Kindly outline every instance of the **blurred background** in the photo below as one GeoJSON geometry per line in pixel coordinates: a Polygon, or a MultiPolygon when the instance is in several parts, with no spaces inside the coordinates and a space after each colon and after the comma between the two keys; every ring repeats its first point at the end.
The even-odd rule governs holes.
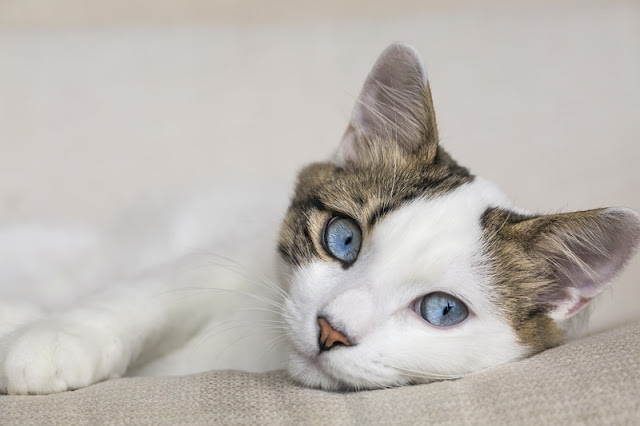
{"type": "MultiPolygon", "coordinates": [[[[460,163],[501,186],[520,206],[543,213],[619,205],[640,209],[640,1],[370,0],[308,2],[288,0],[92,0],[0,0],[0,223],[47,217],[105,225],[145,197],[235,181],[288,182],[302,164],[326,158],[338,143],[363,80],[381,49],[397,39],[415,44],[425,59],[434,97],[442,143],[460,163]]],[[[640,317],[640,257],[635,258],[596,312],[591,329],[599,330],[640,317]]]]}

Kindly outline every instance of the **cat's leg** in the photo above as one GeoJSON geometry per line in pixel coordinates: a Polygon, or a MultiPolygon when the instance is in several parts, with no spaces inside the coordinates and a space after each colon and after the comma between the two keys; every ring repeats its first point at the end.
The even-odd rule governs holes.
{"type": "Polygon", "coordinates": [[[226,301],[219,292],[206,290],[213,283],[237,287],[237,276],[219,268],[193,268],[182,263],[161,269],[132,281],[112,287],[77,308],[30,323],[4,337],[0,342],[0,392],[14,394],[46,394],[84,387],[105,379],[122,376],[131,364],[145,357],[150,358],[180,345],[183,341],[192,337],[214,312],[224,310],[226,301]]]}

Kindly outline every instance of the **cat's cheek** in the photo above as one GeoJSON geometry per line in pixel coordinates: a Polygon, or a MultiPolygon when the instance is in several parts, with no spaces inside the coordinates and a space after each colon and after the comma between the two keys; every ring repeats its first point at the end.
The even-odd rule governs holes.
{"type": "Polygon", "coordinates": [[[308,308],[307,305],[294,300],[288,299],[285,303],[284,318],[287,323],[289,342],[297,353],[307,358],[312,358],[318,354],[317,337],[318,336],[317,323],[312,322],[307,312],[308,308]]]}
{"type": "Polygon", "coordinates": [[[291,342],[298,352],[309,358],[317,356],[319,349],[318,343],[319,329],[317,318],[321,303],[319,301],[326,298],[326,293],[330,288],[328,284],[331,280],[326,278],[326,266],[321,262],[314,262],[298,269],[289,276],[290,289],[289,297],[285,302],[285,317],[291,342]]]}
{"type": "Polygon", "coordinates": [[[326,374],[320,369],[308,358],[294,351],[288,355],[287,372],[291,378],[298,383],[306,387],[317,388],[327,390],[339,390],[343,386],[337,381],[326,374]]]}

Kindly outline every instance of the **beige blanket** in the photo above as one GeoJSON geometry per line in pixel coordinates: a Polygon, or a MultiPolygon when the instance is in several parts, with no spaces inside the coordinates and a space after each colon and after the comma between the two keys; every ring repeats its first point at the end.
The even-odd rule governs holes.
{"type": "Polygon", "coordinates": [[[129,378],[107,381],[82,390],[47,396],[0,396],[0,424],[61,424],[65,425],[128,424],[170,425],[187,424],[480,424],[640,424],[640,322],[567,344],[519,362],[501,366],[461,379],[417,386],[353,393],[331,393],[303,388],[291,383],[283,372],[257,374],[235,371],[218,371],[183,377],[129,378]]]}

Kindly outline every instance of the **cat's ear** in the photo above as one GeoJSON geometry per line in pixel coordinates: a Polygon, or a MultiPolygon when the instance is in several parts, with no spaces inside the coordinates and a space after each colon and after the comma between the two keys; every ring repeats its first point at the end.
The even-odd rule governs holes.
{"type": "Polygon", "coordinates": [[[635,252],[640,244],[640,215],[631,209],[621,208],[608,208],[590,211],[544,216],[528,220],[521,224],[528,228],[529,254],[545,261],[551,274],[551,286],[545,286],[543,293],[539,295],[539,301],[553,320],[561,321],[570,317],[608,286],[620,272],[635,252]]]}
{"type": "Polygon", "coordinates": [[[335,162],[341,165],[358,165],[363,161],[372,157],[373,152],[384,146],[399,147],[401,152],[412,153],[423,147],[429,160],[435,156],[438,139],[434,109],[427,77],[421,57],[416,49],[406,44],[396,43],[384,50],[374,65],[365,82],[352,114],[351,120],[335,156],[335,162]]]}

